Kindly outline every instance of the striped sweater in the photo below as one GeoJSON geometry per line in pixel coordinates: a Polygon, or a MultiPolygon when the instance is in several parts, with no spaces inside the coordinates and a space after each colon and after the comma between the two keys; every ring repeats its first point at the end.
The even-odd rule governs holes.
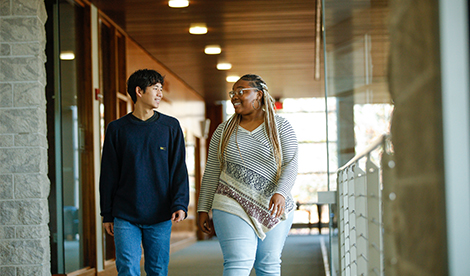
{"type": "Polygon", "coordinates": [[[210,142],[208,159],[201,186],[198,207],[198,212],[208,212],[212,209],[217,209],[237,215],[243,219],[252,226],[259,238],[264,239],[265,233],[277,225],[280,221],[285,219],[288,213],[294,210],[295,205],[290,192],[295,182],[298,169],[298,148],[297,139],[291,124],[284,118],[276,114],[275,118],[280,139],[282,154],[282,173],[276,184],[276,176],[277,166],[267,134],[264,123],[254,130],[250,132],[239,126],[237,131],[231,136],[225,153],[226,163],[221,171],[218,156],[218,149],[223,130],[227,122],[220,124],[214,133],[210,142]],[[286,210],[280,219],[272,217],[269,210],[269,201],[274,193],[282,194],[286,199],[286,210]]]}

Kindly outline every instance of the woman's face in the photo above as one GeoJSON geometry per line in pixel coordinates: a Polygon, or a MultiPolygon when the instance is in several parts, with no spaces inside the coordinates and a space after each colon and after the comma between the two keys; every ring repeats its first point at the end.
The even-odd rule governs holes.
{"type": "Polygon", "coordinates": [[[237,114],[246,115],[253,113],[255,111],[260,110],[261,106],[259,106],[261,103],[261,92],[256,88],[254,88],[249,85],[249,81],[239,80],[233,85],[232,89],[233,97],[230,99],[237,114]]]}

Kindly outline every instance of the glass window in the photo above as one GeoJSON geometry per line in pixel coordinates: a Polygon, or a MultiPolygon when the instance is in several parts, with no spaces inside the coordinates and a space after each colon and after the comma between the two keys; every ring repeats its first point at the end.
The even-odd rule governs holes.
{"type": "Polygon", "coordinates": [[[80,153],[82,131],[79,126],[78,91],[78,69],[80,58],[76,47],[79,39],[77,18],[81,18],[82,8],[73,4],[69,1],[59,1],[59,24],[60,81],[61,117],[62,173],[63,232],[64,256],[64,270],[66,273],[78,270],[83,267],[83,244],[82,240],[81,199],[80,189],[81,185],[80,168],[80,153]],[[70,58],[64,58],[64,54],[69,54],[70,58]]]}
{"type": "Polygon", "coordinates": [[[82,69],[86,60],[83,47],[84,37],[83,24],[86,12],[86,8],[71,1],[57,0],[47,2],[48,20],[46,25],[47,39],[46,51],[48,56],[47,69],[48,81],[46,89],[47,101],[49,156],[49,177],[51,181],[51,190],[49,199],[51,242],[51,273],[56,274],[65,274],[84,268],[86,261],[84,243],[84,199],[83,189],[84,169],[81,165],[82,161],[82,156],[85,151],[85,133],[83,120],[85,112],[81,111],[84,106],[83,95],[82,91],[85,80],[82,69]]]}
{"type": "MultiPolygon", "coordinates": [[[[388,87],[387,72],[389,44],[389,36],[387,28],[388,6],[388,0],[359,0],[345,1],[323,0],[324,19],[324,53],[326,70],[325,83],[327,102],[328,142],[328,171],[329,175],[328,184],[330,190],[336,190],[336,170],[362,151],[379,136],[389,131],[393,107],[388,87]]],[[[330,223],[331,244],[335,244],[337,240],[337,229],[335,223],[330,223]]],[[[338,275],[338,258],[336,250],[331,250],[332,267],[338,275]]]]}

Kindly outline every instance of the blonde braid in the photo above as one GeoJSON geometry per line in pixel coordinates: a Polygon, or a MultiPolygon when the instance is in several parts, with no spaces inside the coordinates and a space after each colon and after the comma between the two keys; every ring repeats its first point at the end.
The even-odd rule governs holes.
{"type": "Polygon", "coordinates": [[[270,141],[273,148],[273,153],[277,166],[277,170],[276,179],[277,181],[280,177],[282,169],[282,155],[279,135],[275,118],[275,109],[274,100],[268,92],[267,87],[264,83],[260,83],[263,88],[263,97],[265,105],[265,123],[267,131],[268,137],[270,141]]]}
{"type": "Polygon", "coordinates": [[[220,169],[222,170],[225,164],[225,150],[229,142],[230,138],[233,133],[233,132],[237,132],[239,124],[241,120],[241,115],[235,113],[231,117],[226,124],[222,132],[221,138],[219,144],[218,157],[220,164],[220,169]]]}

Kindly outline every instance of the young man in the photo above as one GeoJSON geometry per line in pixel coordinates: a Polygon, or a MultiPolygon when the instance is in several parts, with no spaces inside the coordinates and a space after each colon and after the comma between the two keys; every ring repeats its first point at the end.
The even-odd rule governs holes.
{"type": "Polygon", "coordinates": [[[110,123],[107,127],[102,156],[100,183],[101,214],[106,232],[115,238],[117,275],[140,275],[141,243],[144,250],[145,260],[145,270],[148,276],[168,275],[170,237],[172,222],[180,222],[186,217],[189,198],[188,176],[185,160],[185,146],[183,133],[177,119],[160,113],[156,111],[162,98],[163,77],[157,71],[144,69],[135,72],[127,79],[128,92],[135,104],[134,111],[110,123]]]}

